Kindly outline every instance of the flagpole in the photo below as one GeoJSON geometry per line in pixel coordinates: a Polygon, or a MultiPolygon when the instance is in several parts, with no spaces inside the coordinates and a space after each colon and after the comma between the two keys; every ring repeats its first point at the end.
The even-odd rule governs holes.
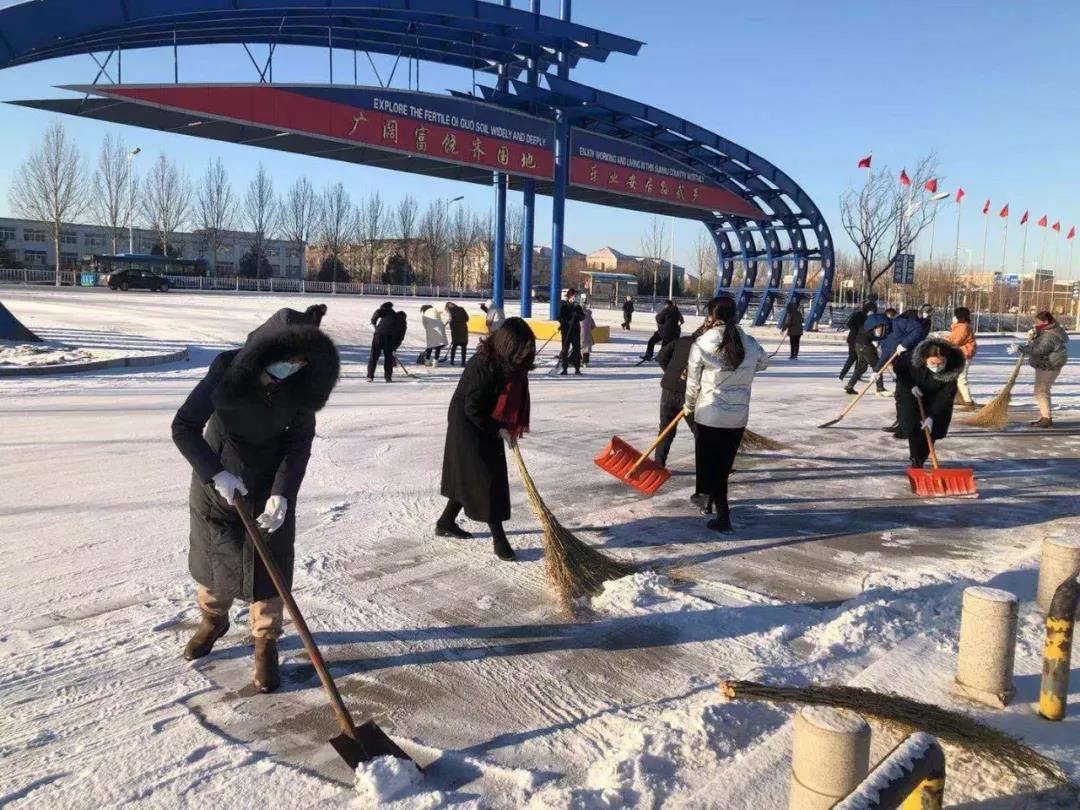
{"type": "Polygon", "coordinates": [[[954,246],[954,256],[953,275],[952,292],[953,306],[957,306],[957,287],[959,279],[959,247],[962,197],[957,200],[956,234],[954,246]]]}
{"type": "Polygon", "coordinates": [[[931,209],[935,212],[932,220],[928,266],[932,266],[933,259],[936,228],[936,209],[931,209]]]}
{"type": "Polygon", "coordinates": [[[984,225],[984,241],[982,255],[982,260],[981,265],[984,273],[987,271],[987,250],[988,240],[989,210],[987,209],[984,213],[985,222],[984,225]]]}
{"type": "Polygon", "coordinates": [[[1045,224],[1040,226],[1044,228],[1044,232],[1041,245],[1039,262],[1036,271],[1044,267],[1044,262],[1046,239],[1048,227],[1045,224]]]}
{"type": "Polygon", "coordinates": [[[1023,226],[1022,253],[1020,269],[1020,273],[1022,276],[1026,260],[1026,243],[1028,228],[1027,222],[1023,226]]]}
{"type": "Polygon", "coordinates": [[[1002,275],[1005,275],[1006,265],[1007,247],[1008,225],[1009,219],[1007,215],[1004,219],[1003,246],[1002,255],[1002,275]]]}

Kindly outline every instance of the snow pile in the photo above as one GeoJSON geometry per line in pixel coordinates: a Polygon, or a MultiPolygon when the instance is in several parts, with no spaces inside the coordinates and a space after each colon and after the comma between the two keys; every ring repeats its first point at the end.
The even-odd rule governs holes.
{"type": "Polygon", "coordinates": [[[591,606],[596,612],[616,614],[629,614],[651,612],[665,612],[687,609],[689,604],[680,600],[681,595],[671,590],[671,582],[669,578],[651,571],[646,571],[606,582],[601,593],[592,599],[591,606]]]}
{"type": "Polygon", "coordinates": [[[0,367],[31,367],[55,365],[89,361],[95,356],[87,350],[45,343],[20,343],[0,342],[0,367]]]}
{"type": "Polygon", "coordinates": [[[401,797],[404,793],[421,782],[422,777],[415,763],[387,755],[359,765],[356,770],[355,789],[359,806],[374,808],[401,797]]]}

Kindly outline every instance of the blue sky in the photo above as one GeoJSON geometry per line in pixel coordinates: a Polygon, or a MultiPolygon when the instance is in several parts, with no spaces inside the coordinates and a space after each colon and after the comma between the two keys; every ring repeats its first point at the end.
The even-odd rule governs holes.
{"type": "MultiPolygon", "coordinates": [[[[1080,224],[1080,174],[1076,152],[1080,97],[1073,89],[1079,67],[1080,18],[1073,3],[924,0],[893,2],[783,0],[765,3],[732,3],[715,0],[574,0],[574,20],[646,41],[638,58],[615,55],[606,64],[587,64],[572,77],[681,115],[759,153],[793,176],[821,207],[841,249],[849,249],[839,223],[838,198],[847,187],[862,180],[855,162],[872,149],[876,163],[899,169],[930,149],[938,152],[945,189],[961,184],[967,192],[960,244],[981,255],[983,219],[978,209],[989,196],[995,211],[1007,201],[1015,215],[1032,208],[1032,222],[1045,212],[1064,225],[1080,224]]],[[[492,193],[482,188],[185,137],[66,118],[68,127],[88,153],[95,152],[106,131],[116,130],[144,151],[144,167],[162,150],[177,158],[195,176],[213,156],[223,157],[237,186],[246,185],[260,159],[268,163],[281,189],[305,173],[318,185],[342,179],[358,198],[375,187],[391,202],[408,193],[421,200],[462,194],[479,211],[491,206],[492,193]]],[[[627,252],[638,252],[647,215],[570,202],[567,215],[567,242],[582,251],[609,244],[627,252]]],[[[97,69],[88,56],[0,71],[0,100],[46,97],[56,84],[90,82],[97,69]]],[[[0,212],[10,213],[6,193],[15,167],[36,143],[50,116],[39,112],[4,106],[0,111],[0,212]]],[[[181,49],[180,81],[257,80],[241,46],[181,49]]],[[[275,81],[326,81],[326,51],[282,48],[275,58],[275,81]]],[[[125,53],[125,81],[172,81],[171,50],[125,53]]],[[[469,74],[423,65],[421,90],[467,89],[469,74]]],[[[950,204],[938,222],[936,255],[952,253],[956,208],[950,204]]],[[[686,263],[697,226],[687,221],[678,224],[676,260],[686,263]]],[[[542,199],[536,229],[538,243],[550,241],[550,208],[542,199]]],[[[1015,217],[1010,228],[1010,270],[1019,264],[1020,238],[1015,217]]],[[[1001,255],[1001,224],[995,215],[990,227],[990,255],[1001,255]]],[[[352,77],[352,55],[338,52],[335,78],[352,77]]],[[[362,58],[360,83],[376,83],[362,58]]],[[[557,0],[544,0],[543,11],[557,14],[557,0]]],[[[384,78],[392,59],[375,57],[384,78]]],[[[1041,237],[1029,235],[1028,260],[1041,237]]],[[[394,85],[404,86],[403,62],[394,85]]]]}

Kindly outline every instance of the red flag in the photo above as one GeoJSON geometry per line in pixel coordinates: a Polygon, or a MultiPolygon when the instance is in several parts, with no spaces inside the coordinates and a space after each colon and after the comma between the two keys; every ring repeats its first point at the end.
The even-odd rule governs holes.
{"type": "Polygon", "coordinates": [[[1070,240],[1074,238],[1076,233],[1076,229],[1075,226],[1072,226],[1069,231],[1066,237],[1067,240],[1070,240]]]}
{"type": "Polygon", "coordinates": [[[955,202],[960,203],[962,199],[965,195],[965,192],[962,187],[959,187],[956,192],[955,197],[955,202]]]}
{"type": "Polygon", "coordinates": [[[985,215],[989,213],[990,204],[991,200],[987,199],[982,209],[982,213],[985,215]]]}
{"type": "Polygon", "coordinates": [[[1061,229],[1059,220],[1053,224],[1052,229],[1053,230],[1059,233],[1061,229]]]}
{"type": "Polygon", "coordinates": [[[936,178],[931,178],[924,184],[924,188],[927,192],[932,193],[936,193],[938,188],[938,184],[936,178]]]}
{"type": "Polygon", "coordinates": [[[1006,219],[1009,215],[1009,205],[1007,204],[1000,210],[999,216],[1006,219]]]}
{"type": "Polygon", "coordinates": [[[871,168],[872,154],[861,159],[858,163],[858,168],[863,169],[867,169],[871,168]]]}
{"type": "Polygon", "coordinates": [[[1037,221],[1037,225],[1044,228],[1048,225],[1047,215],[1044,215],[1037,221]]]}
{"type": "Polygon", "coordinates": [[[1023,225],[1027,223],[1029,218],[1029,212],[1025,211],[1020,221],[1020,224],[1023,225]]]}
{"type": "Polygon", "coordinates": [[[899,181],[902,186],[911,186],[911,181],[906,173],[906,169],[902,169],[900,174],[899,181]]]}

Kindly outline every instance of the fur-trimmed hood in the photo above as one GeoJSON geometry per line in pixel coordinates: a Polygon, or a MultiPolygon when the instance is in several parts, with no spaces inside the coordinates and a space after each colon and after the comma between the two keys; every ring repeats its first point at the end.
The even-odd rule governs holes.
{"type": "Polygon", "coordinates": [[[928,338],[917,345],[912,354],[912,367],[925,369],[930,373],[926,366],[926,362],[930,346],[939,346],[943,351],[943,355],[946,359],[945,369],[940,373],[932,375],[935,380],[945,383],[951,382],[959,377],[965,366],[966,360],[962,352],[948,341],[937,338],[928,338]]]}
{"type": "Polygon", "coordinates": [[[302,408],[317,411],[324,406],[338,379],[340,368],[340,359],[334,342],[317,327],[303,322],[296,325],[282,325],[291,319],[289,312],[304,318],[304,314],[283,308],[265,324],[251,333],[244,347],[235,353],[213,398],[215,408],[232,408],[264,401],[266,392],[259,377],[268,364],[296,356],[304,357],[308,362],[301,370],[272,388],[273,403],[278,406],[302,408]]]}

